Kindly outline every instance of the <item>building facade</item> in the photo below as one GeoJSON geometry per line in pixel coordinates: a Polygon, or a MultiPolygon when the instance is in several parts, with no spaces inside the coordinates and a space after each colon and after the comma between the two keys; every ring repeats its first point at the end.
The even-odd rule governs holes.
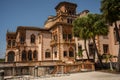
{"type": "MultiPolygon", "coordinates": [[[[57,72],[63,68],[63,72],[70,72],[71,69],[77,69],[79,72],[81,64],[78,65],[77,63],[80,58],[77,53],[78,53],[78,50],[83,49],[84,49],[84,41],[81,39],[74,37],[73,34],[72,27],[73,29],[72,22],[78,17],[80,17],[85,15],[89,13],[89,11],[87,10],[85,10],[78,14],[76,12],[77,4],[68,2],[61,2],[55,7],[56,13],[56,15],[54,16],[49,16],[47,20],[45,21],[44,28],[33,27],[27,26],[18,26],[16,32],[7,32],[6,37],[7,46],[6,47],[6,52],[5,61],[8,62],[24,63],[24,67],[26,63],[27,65],[25,68],[25,69],[19,65],[15,64],[17,67],[15,68],[16,70],[15,72],[21,74],[22,72],[24,73],[29,71],[30,73],[30,70],[32,75],[37,64],[37,75],[40,75],[44,73],[40,73],[38,72],[43,70],[43,72],[48,71],[51,73],[54,73],[57,72]],[[45,65],[42,65],[42,62],[46,62],[45,65]],[[17,70],[19,66],[21,70],[17,70]],[[52,70],[51,72],[48,69],[47,71],[48,68],[52,70]],[[70,65],[73,65],[73,67],[70,67],[70,65]],[[55,62],[55,67],[54,65],[55,62]],[[45,69],[44,66],[46,67],[45,69]],[[50,66],[48,67],[45,66],[50,66]],[[66,69],[69,68],[68,70],[66,69]],[[33,72],[31,71],[34,70],[33,72]]],[[[97,36],[96,39],[97,47],[101,55],[104,54],[111,54],[117,57],[118,45],[116,41],[114,27],[110,27],[109,30],[109,34],[106,36],[97,36]]],[[[90,59],[93,60],[94,50],[93,46],[93,42],[91,40],[87,40],[87,48],[89,52],[90,59]]],[[[87,56],[84,50],[83,55],[83,59],[86,60],[87,60],[87,56]]],[[[116,61],[116,59],[113,59],[113,61],[116,61]]],[[[91,67],[92,70],[95,68],[91,67]]],[[[92,63],[93,62],[89,63],[92,64],[92,63]]],[[[14,72],[14,71],[12,72],[13,74],[14,72]]]]}

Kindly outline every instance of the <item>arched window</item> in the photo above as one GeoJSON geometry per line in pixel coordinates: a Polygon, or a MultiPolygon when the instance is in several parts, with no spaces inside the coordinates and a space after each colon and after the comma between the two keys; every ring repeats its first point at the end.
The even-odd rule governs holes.
{"type": "Polygon", "coordinates": [[[37,60],[38,52],[36,50],[33,52],[33,56],[34,60],[37,60]]]}
{"type": "Polygon", "coordinates": [[[31,43],[35,43],[35,35],[33,33],[31,36],[31,43]]]}
{"type": "Polygon", "coordinates": [[[30,49],[28,52],[28,60],[31,61],[32,59],[32,51],[30,49]]]}
{"type": "Polygon", "coordinates": [[[27,57],[26,59],[27,55],[27,53],[24,49],[22,52],[22,58],[21,56],[22,60],[23,61],[27,61],[27,57]]]}
{"type": "Polygon", "coordinates": [[[74,57],[74,51],[72,47],[70,47],[69,50],[69,57],[74,57]]]}
{"type": "Polygon", "coordinates": [[[50,50],[48,48],[45,52],[45,58],[50,58],[51,57],[50,50]]]}
{"type": "Polygon", "coordinates": [[[14,62],[15,55],[14,51],[12,51],[8,52],[8,54],[7,61],[10,62],[14,62]]]}
{"type": "Polygon", "coordinates": [[[8,40],[8,46],[11,46],[11,40],[8,40]]]}

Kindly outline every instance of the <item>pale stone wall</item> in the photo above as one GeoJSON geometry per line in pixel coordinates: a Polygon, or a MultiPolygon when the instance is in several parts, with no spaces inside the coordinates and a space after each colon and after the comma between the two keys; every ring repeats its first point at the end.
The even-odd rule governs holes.
{"type": "Polygon", "coordinates": [[[42,35],[42,60],[47,60],[52,60],[52,51],[50,45],[51,37],[51,33],[47,32],[43,32],[42,35]],[[45,57],[45,52],[48,48],[49,49],[51,53],[51,58],[47,58],[47,59],[45,57]]]}
{"type": "Polygon", "coordinates": [[[26,30],[26,45],[29,46],[33,46],[30,42],[30,37],[33,33],[34,34],[36,39],[35,44],[37,47],[39,43],[39,36],[38,38],[39,31],[26,30]]]}

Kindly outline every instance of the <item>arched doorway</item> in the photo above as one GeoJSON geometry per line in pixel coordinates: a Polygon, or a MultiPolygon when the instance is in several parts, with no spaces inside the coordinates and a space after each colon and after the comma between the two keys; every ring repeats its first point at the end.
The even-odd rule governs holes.
{"type": "Polygon", "coordinates": [[[7,61],[10,62],[14,62],[15,56],[15,52],[13,51],[12,51],[8,52],[8,54],[7,61]]]}

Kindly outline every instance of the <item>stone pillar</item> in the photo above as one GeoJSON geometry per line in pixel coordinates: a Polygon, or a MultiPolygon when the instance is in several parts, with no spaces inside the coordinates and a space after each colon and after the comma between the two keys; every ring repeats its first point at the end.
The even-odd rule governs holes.
{"type": "Polygon", "coordinates": [[[93,63],[90,65],[92,66],[92,70],[95,70],[95,67],[93,63]]]}
{"type": "Polygon", "coordinates": [[[16,75],[15,72],[15,67],[13,67],[12,70],[12,75],[15,76],[16,75]]]}
{"type": "Polygon", "coordinates": [[[84,69],[84,63],[80,64],[82,65],[82,69],[84,69]]]}

